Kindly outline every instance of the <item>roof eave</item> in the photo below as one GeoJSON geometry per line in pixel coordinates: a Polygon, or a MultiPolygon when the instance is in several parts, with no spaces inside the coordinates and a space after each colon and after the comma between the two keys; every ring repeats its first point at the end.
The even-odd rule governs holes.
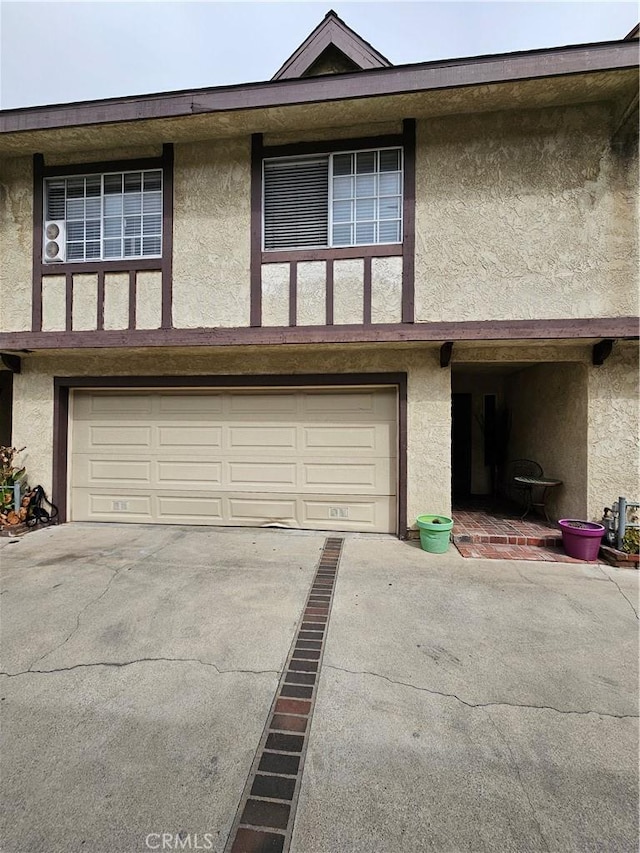
{"type": "Polygon", "coordinates": [[[350,73],[265,82],[68,104],[25,108],[0,112],[0,134],[179,117],[238,110],[278,107],[465,87],[638,68],[638,47],[635,41],[615,41],[542,50],[431,62],[350,73]]]}

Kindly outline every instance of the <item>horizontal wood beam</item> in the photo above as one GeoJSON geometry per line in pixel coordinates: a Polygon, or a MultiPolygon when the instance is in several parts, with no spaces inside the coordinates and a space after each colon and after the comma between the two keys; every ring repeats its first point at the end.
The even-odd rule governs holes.
{"type": "Polygon", "coordinates": [[[197,346],[206,347],[259,345],[376,343],[481,341],[543,341],[606,338],[638,338],[640,321],[634,317],[611,318],[493,321],[469,321],[391,324],[279,327],[264,327],[81,331],[71,332],[0,332],[0,347],[4,350],[53,350],[66,349],[197,346]]]}

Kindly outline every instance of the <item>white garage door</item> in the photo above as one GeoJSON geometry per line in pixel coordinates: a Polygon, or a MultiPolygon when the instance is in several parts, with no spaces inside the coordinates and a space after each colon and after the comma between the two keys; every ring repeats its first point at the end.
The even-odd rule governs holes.
{"type": "Polygon", "coordinates": [[[389,389],[308,390],[289,391],[78,391],[74,393],[71,432],[71,516],[73,520],[252,526],[273,524],[310,529],[396,532],[396,391],[389,389]]]}

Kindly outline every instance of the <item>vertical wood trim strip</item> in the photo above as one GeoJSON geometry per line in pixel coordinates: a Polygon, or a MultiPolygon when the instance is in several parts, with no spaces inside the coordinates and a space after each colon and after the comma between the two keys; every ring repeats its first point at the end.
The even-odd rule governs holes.
{"type": "Polygon", "coordinates": [[[97,330],[102,331],[104,328],[104,315],[105,293],[105,275],[103,271],[98,273],[97,286],[97,317],[96,326],[97,330]]]}
{"type": "Polygon", "coordinates": [[[372,309],[372,257],[364,257],[363,300],[363,325],[371,325],[372,309]]]}
{"type": "Polygon", "coordinates": [[[402,284],[402,323],[413,323],[415,318],[415,286],[414,282],[415,274],[415,202],[416,140],[416,124],[415,119],[405,119],[403,123],[404,143],[404,187],[403,216],[403,261],[402,284]]]}
{"type": "Polygon", "coordinates": [[[328,259],[326,262],[326,325],[333,325],[334,321],[334,263],[333,259],[328,259]]]}
{"type": "MultiPolygon", "coordinates": [[[[172,328],[172,290],[173,246],[174,194],[174,148],[172,143],[164,143],[162,157],[163,181],[163,213],[162,236],[162,264],[161,268],[162,290],[162,328],[172,328]]],[[[135,325],[129,327],[134,329],[135,325]]]]}
{"type": "Polygon", "coordinates": [[[51,500],[59,509],[58,521],[63,524],[67,519],[67,451],[69,407],[69,386],[59,385],[54,379],[53,443],[53,471],[51,500]]]}
{"type": "Polygon", "coordinates": [[[73,327],[73,276],[72,272],[67,272],[65,275],[65,328],[67,332],[72,331],[73,327]]]}
{"type": "Polygon", "coordinates": [[[398,536],[402,539],[406,538],[408,533],[407,504],[408,475],[407,454],[408,433],[407,398],[407,375],[403,374],[400,378],[398,384],[398,476],[398,536]]]}
{"type": "Polygon", "coordinates": [[[43,231],[43,180],[44,158],[42,154],[33,154],[33,234],[32,257],[32,304],[31,308],[32,320],[32,331],[42,331],[42,253],[43,231]]]}
{"type": "Polygon", "coordinates": [[[297,326],[297,261],[292,261],[290,264],[289,287],[289,326],[297,326]]]}
{"type": "Polygon", "coordinates": [[[130,330],[136,329],[137,287],[136,271],[132,269],[129,273],[129,302],[128,311],[129,315],[128,328],[130,330]]]}
{"type": "Polygon", "coordinates": [[[251,168],[250,213],[250,326],[255,327],[262,326],[262,279],[261,258],[262,236],[262,173],[263,137],[261,133],[254,133],[251,138],[251,168]]]}

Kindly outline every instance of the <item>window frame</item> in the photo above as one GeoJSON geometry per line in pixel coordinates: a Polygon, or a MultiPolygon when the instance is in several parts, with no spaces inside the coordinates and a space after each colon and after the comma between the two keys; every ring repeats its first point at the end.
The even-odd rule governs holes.
{"type": "MultiPolygon", "coordinates": [[[[397,141],[387,144],[341,148],[334,143],[332,149],[301,154],[269,156],[265,153],[261,161],[261,223],[260,242],[261,252],[267,256],[273,253],[292,253],[314,251],[324,251],[333,252],[342,250],[353,251],[375,249],[382,247],[398,247],[403,245],[405,226],[405,149],[404,140],[401,136],[397,141]],[[397,173],[400,177],[400,191],[398,195],[400,200],[399,229],[399,240],[341,244],[337,245],[333,243],[334,199],[334,157],[345,154],[354,155],[373,152],[377,154],[390,150],[399,150],[400,167],[397,173]],[[320,157],[326,157],[328,164],[327,175],[328,181],[327,216],[326,220],[328,241],[326,245],[281,247],[267,248],[265,244],[266,235],[265,222],[266,211],[265,196],[266,189],[265,168],[267,162],[290,160],[316,159],[320,157]]],[[[353,225],[357,225],[357,220],[353,219],[353,225]]],[[[379,175],[380,169],[372,174],[379,175]]],[[[375,221],[379,226],[379,217],[375,221]]],[[[353,172],[354,178],[358,172],[353,172]]],[[[379,194],[374,197],[379,200],[379,194]]],[[[343,140],[348,144],[350,140],[343,140]]]]}
{"type": "MultiPolygon", "coordinates": [[[[164,171],[162,165],[152,168],[140,169],[130,168],[117,170],[113,169],[97,172],[93,170],[64,175],[60,174],[43,176],[42,220],[43,224],[43,239],[42,266],[55,269],[67,264],[71,265],[75,268],[80,264],[90,263],[103,264],[112,262],[123,263],[152,260],[162,260],[163,254],[164,171]],[[104,257],[105,225],[106,216],[104,208],[104,201],[108,194],[104,192],[105,177],[117,175],[123,178],[129,174],[140,174],[142,178],[141,183],[141,212],[140,235],[133,235],[133,239],[139,237],[142,252],[144,237],[144,215],[143,210],[144,200],[144,175],[153,172],[160,172],[160,212],[153,215],[160,215],[160,227],[158,236],[160,240],[160,252],[151,254],[122,255],[118,257],[104,257]],[[64,221],[65,225],[66,249],[69,243],[68,226],[70,222],[82,221],[86,228],[87,219],[86,212],[82,220],[69,219],[66,208],[64,219],[47,218],[47,207],[48,203],[47,186],[48,182],[92,178],[101,178],[100,194],[95,197],[100,199],[100,234],[98,241],[100,245],[101,258],[70,258],[66,256],[64,261],[47,261],[44,255],[44,226],[47,221],[64,221]]],[[[124,227],[125,214],[123,204],[123,211],[121,216],[122,228],[120,239],[123,246],[126,238],[124,227]]],[[[82,243],[86,247],[87,242],[86,231],[82,243]]],[[[65,208],[67,200],[67,188],[65,188],[65,208]]],[[[125,196],[124,191],[120,195],[125,196]]],[[[82,197],[86,200],[86,195],[82,197]]]]}

